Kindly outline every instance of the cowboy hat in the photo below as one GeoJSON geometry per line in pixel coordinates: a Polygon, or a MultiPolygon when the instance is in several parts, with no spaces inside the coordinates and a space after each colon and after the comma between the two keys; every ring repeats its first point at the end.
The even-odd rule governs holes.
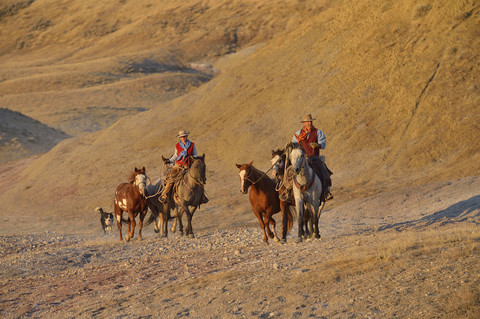
{"type": "Polygon", "coordinates": [[[311,122],[316,119],[314,118],[312,118],[311,114],[307,114],[303,115],[301,123],[306,122],[311,122]]]}
{"type": "Polygon", "coordinates": [[[177,138],[183,137],[184,136],[188,136],[189,134],[190,133],[184,130],[183,130],[179,131],[179,132],[177,136],[177,138]]]}

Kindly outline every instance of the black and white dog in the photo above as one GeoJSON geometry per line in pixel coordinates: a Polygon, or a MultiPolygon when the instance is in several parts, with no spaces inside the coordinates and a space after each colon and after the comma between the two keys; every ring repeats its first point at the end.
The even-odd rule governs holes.
{"type": "Polygon", "coordinates": [[[112,229],[112,225],[114,220],[113,213],[105,213],[101,207],[98,207],[94,210],[99,213],[100,213],[100,220],[104,233],[110,233],[112,229]]]}

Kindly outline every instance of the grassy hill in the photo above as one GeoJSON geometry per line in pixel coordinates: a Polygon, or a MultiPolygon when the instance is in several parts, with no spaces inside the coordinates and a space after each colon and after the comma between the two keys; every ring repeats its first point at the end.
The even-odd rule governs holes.
{"type": "Polygon", "coordinates": [[[146,166],[148,175],[156,177],[161,169],[160,156],[172,154],[176,131],[188,129],[200,152],[207,155],[209,204],[204,211],[212,216],[232,215],[228,222],[251,220],[247,200],[239,195],[235,164],[255,160],[254,165],[265,171],[269,166],[270,150],[282,147],[300,126],[302,113],[311,113],[317,119],[314,124],[327,134],[326,162],[333,171],[335,200],[331,205],[353,198],[418,184],[478,175],[480,158],[480,93],[478,81],[480,71],[480,6],[474,1],[372,1],[281,1],[265,3],[261,1],[167,1],[158,6],[147,1],[123,1],[113,2],[36,0],[20,9],[3,10],[0,32],[0,104],[78,136],[62,142],[26,168],[16,184],[0,195],[0,200],[10,212],[14,206],[39,218],[63,214],[72,230],[76,224],[86,225],[85,217],[96,205],[110,207],[116,185],[125,180],[134,166],[146,166]]]}

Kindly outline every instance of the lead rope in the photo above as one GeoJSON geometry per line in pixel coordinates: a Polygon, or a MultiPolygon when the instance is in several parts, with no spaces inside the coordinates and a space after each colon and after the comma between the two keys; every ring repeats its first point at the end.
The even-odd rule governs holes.
{"type": "Polygon", "coordinates": [[[267,176],[267,174],[270,170],[274,169],[273,168],[277,163],[281,157],[278,158],[276,162],[272,164],[272,165],[267,171],[263,173],[263,175],[254,182],[247,177],[247,181],[248,179],[252,184],[253,185],[254,185],[260,181],[263,177],[267,176]]]}

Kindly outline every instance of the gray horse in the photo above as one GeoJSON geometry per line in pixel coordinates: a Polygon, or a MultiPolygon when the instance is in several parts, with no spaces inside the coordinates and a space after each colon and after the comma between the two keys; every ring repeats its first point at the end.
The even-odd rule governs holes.
{"type": "Polygon", "coordinates": [[[184,212],[187,217],[186,235],[190,237],[194,237],[191,221],[194,213],[201,203],[201,200],[204,193],[204,186],[206,182],[206,175],[205,154],[200,157],[196,157],[193,163],[179,181],[175,184],[173,198],[175,203],[179,208],[176,219],[179,225],[179,231],[182,236],[183,234],[183,229],[182,216],[184,212]],[[191,206],[193,210],[189,210],[191,206]]]}

